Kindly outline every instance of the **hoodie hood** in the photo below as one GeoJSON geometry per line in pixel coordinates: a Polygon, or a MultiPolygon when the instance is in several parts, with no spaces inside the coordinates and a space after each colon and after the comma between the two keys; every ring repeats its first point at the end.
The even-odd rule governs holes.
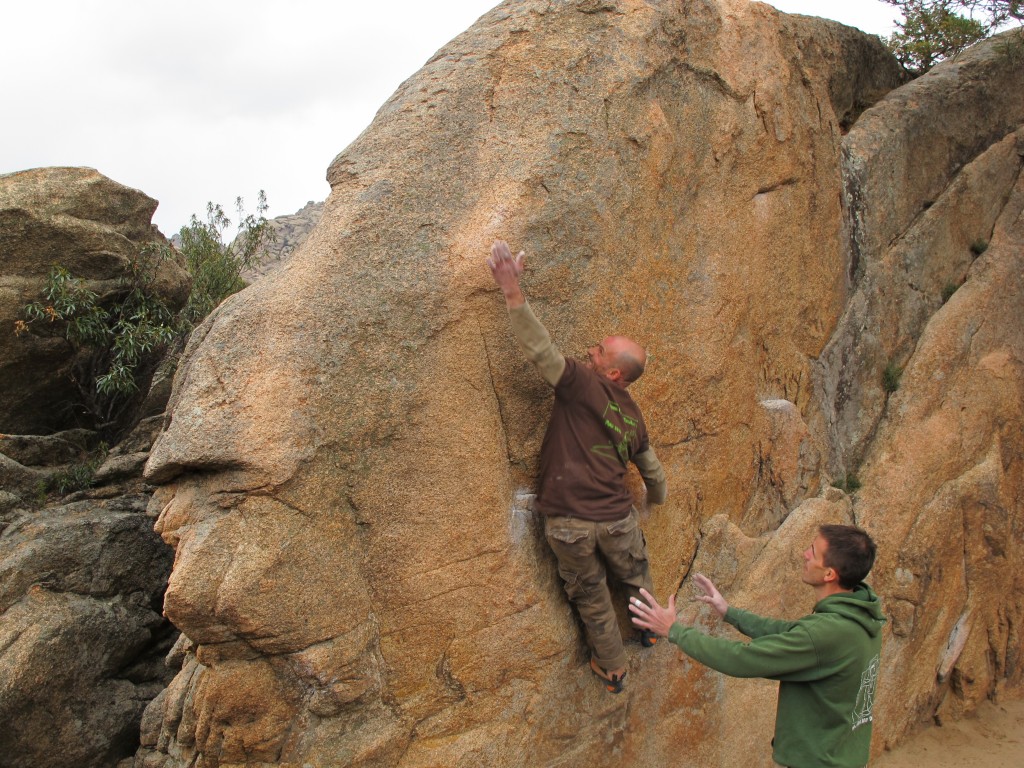
{"type": "Polygon", "coordinates": [[[877,637],[886,621],[882,613],[881,603],[878,597],[866,583],[861,582],[850,592],[843,592],[831,595],[818,602],[814,608],[814,613],[818,614],[827,613],[838,614],[861,625],[871,637],[877,637]]]}

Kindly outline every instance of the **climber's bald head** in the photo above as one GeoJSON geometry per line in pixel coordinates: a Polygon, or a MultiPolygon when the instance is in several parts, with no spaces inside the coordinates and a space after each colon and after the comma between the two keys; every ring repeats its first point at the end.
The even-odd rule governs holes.
{"type": "Polygon", "coordinates": [[[644,371],[646,363],[646,351],[636,342],[626,336],[609,336],[587,350],[588,366],[604,377],[626,386],[640,378],[644,371]]]}

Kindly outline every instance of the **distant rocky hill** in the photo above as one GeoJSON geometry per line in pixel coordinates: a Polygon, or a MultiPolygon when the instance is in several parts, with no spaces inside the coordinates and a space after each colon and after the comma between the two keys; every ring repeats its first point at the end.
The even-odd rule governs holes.
{"type": "Polygon", "coordinates": [[[264,250],[258,263],[252,268],[243,272],[241,277],[250,283],[281,268],[290,258],[295,251],[306,239],[320,220],[324,207],[324,202],[309,201],[306,205],[294,214],[280,216],[270,220],[274,236],[271,242],[264,250]]]}
{"type": "MultiPolygon", "coordinates": [[[[265,247],[256,265],[250,269],[243,271],[241,275],[246,282],[250,283],[281,268],[310,234],[321,218],[325,203],[310,201],[294,214],[283,215],[269,220],[271,224],[273,235],[269,245],[265,247]]],[[[169,240],[175,248],[180,247],[180,236],[176,232],[169,240]]]]}

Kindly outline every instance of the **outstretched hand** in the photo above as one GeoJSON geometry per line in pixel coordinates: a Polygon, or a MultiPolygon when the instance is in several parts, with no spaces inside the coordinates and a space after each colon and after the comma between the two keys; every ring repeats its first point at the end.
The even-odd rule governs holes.
{"type": "Polygon", "coordinates": [[[661,606],[647,590],[641,588],[640,593],[644,600],[630,598],[629,610],[634,614],[631,618],[633,624],[642,628],[650,630],[660,636],[667,637],[670,629],[676,620],[675,595],[670,595],[667,608],[661,606]]]}
{"type": "Polygon", "coordinates": [[[693,581],[704,591],[704,595],[697,595],[695,599],[711,606],[723,617],[727,611],[729,606],[727,602],[712,582],[707,577],[698,573],[693,576],[693,581]]]}
{"type": "Polygon", "coordinates": [[[487,260],[494,281],[501,289],[510,307],[521,305],[525,300],[520,289],[519,278],[525,267],[525,252],[521,251],[513,258],[508,244],[502,240],[496,240],[491,246],[491,256],[487,260]]]}

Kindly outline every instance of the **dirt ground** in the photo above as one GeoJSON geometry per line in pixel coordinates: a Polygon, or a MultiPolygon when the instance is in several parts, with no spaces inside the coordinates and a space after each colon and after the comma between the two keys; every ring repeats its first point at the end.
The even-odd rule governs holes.
{"type": "Polygon", "coordinates": [[[918,733],[895,749],[882,755],[870,764],[870,768],[1021,768],[1024,764],[1024,699],[997,703],[985,702],[972,717],[938,727],[930,727],[918,733]]]}

